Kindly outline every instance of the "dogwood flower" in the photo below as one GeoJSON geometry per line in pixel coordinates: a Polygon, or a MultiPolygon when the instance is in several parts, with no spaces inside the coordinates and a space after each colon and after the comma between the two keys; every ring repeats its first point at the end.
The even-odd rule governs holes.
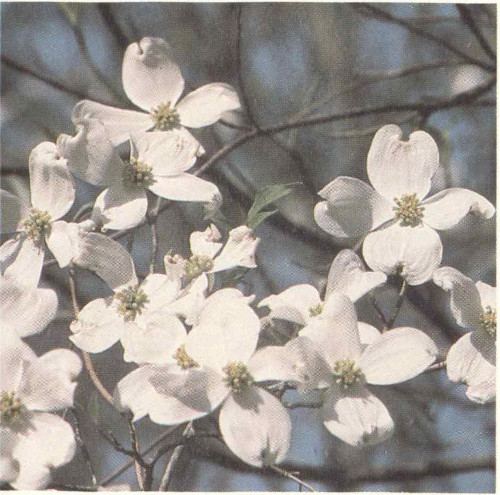
{"type": "Polygon", "coordinates": [[[35,490],[43,489],[49,484],[51,477],[51,470],[67,463],[73,458],[76,448],[76,443],[72,428],[68,423],[52,412],[72,406],[74,392],[76,385],[75,379],[81,371],[81,361],[74,352],[64,349],[55,349],[39,357],[15,335],[10,333],[3,333],[0,346],[1,364],[1,395],[0,399],[1,421],[1,452],[0,475],[2,483],[8,483],[16,489],[35,490]]]}
{"type": "Polygon", "coordinates": [[[386,281],[386,275],[380,272],[367,272],[360,258],[353,251],[347,249],[340,251],[333,261],[328,274],[325,297],[325,301],[321,300],[318,290],[313,286],[306,284],[296,285],[289,288],[277,295],[272,295],[264,299],[259,303],[258,307],[268,307],[270,311],[269,318],[278,318],[302,325],[307,325],[312,319],[320,316],[328,302],[330,295],[335,292],[342,292],[354,302],[373,289],[386,281]]]}
{"type": "MultiPolygon", "coordinates": [[[[147,415],[156,423],[168,425],[180,424],[205,416],[220,406],[219,427],[227,446],[240,458],[247,463],[259,467],[273,465],[283,460],[289,448],[291,429],[291,423],[286,411],[277,398],[254,384],[253,373],[260,370],[251,366],[251,357],[256,347],[260,329],[259,319],[252,309],[240,298],[233,298],[229,301],[223,297],[219,297],[206,304],[200,316],[199,322],[188,334],[184,344],[178,348],[174,355],[177,364],[161,366],[145,365],[133,371],[118,383],[115,393],[116,402],[121,408],[133,411],[135,422],[147,415]]],[[[266,375],[263,379],[273,379],[266,375]]]]}
{"type": "Polygon", "coordinates": [[[398,126],[388,125],[381,128],[374,137],[368,154],[367,165],[368,176],[373,188],[358,179],[347,177],[338,177],[322,189],[318,194],[326,200],[317,204],[314,211],[315,219],[319,226],[331,235],[342,238],[359,238],[367,235],[363,244],[363,256],[370,269],[390,274],[399,272],[410,285],[417,285],[429,280],[442,259],[442,242],[435,230],[444,230],[455,227],[469,212],[489,220],[494,214],[496,209],[486,198],[470,190],[459,188],[447,189],[425,199],[431,188],[431,180],[439,165],[439,155],[437,145],[430,135],[422,131],[413,132],[407,141],[401,141],[402,131],[398,126]]]}
{"type": "Polygon", "coordinates": [[[299,332],[299,336],[283,347],[271,346],[261,349],[254,357],[255,364],[261,366],[272,361],[275,376],[279,376],[282,380],[296,382],[301,389],[326,388],[322,412],[324,425],[331,433],[352,446],[372,445],[384,441],[392,434],[394,427],[392,419],[384,404],[367,388],[366,384],[385,385],[400,383],[416,376],[426,369],[437,357],[438,351],[433,341],[421,331],[408,327],[396,328],[382,334],[369,325],[358,323],[353,303],[344,294],[334,293],[329,298],[328,310],[322,319],[315,319],[299,332]]]}
{"type": "Polygon", "coordinates": [[[125,92],[132,103],[141,108],[144,112],[120,109],[85,100],[78,103],[73,110],[72,120],[76,123],[83,117],[97,118],[103,123],[113,144],[117,145],[126,141],[131,133],[153,129],[157,131],[168,131],[185,127],[196,128],[207,126],[217,122],[225,113],[241,108],[237,94],[231,86],[221,83],[212,83],[201,87],[179,100],[184,88],[184,80],[179,68],[173,59],[171,48],[165,40],[159,38],[147,37],[128,46],[125,52],[122,69],[122,81],[125,92]]]}
{"type": "Polygon", "coordinates": [[[467,387],[466,395],[470,400],[480,403],[486,403],[495,400],[496,394],[496,305],[496,288],[479,281],[476,284],[470,279],[454,268],[448,267],[442,267],[434,272],[433,281],[446,291],[451,293],[450,307],[458,325],[471,330],[450,347],[446,360],[448,377],[455,383],[465,383],[467,387]]]}

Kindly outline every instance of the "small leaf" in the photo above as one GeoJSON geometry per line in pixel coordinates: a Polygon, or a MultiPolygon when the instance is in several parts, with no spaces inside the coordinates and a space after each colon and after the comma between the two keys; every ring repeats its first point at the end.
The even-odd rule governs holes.
{"type": "Polygon", "coordinates": [[[97,424],[98,423],[99,413],[99,399],[97,391],[93,390],[90,395],[87,405],[86,409],[89,416],[92,420],[93,422],[97,424]]]}
{"type": "Polygon", "coordinates": [[[257,213],[253,215],[252,219],[247,220],[247,224],[249,228],[253,230],[261,223],[270,216],[274,215],[279,210],[271,210],[269,211],[262,211],[257,213]]]}

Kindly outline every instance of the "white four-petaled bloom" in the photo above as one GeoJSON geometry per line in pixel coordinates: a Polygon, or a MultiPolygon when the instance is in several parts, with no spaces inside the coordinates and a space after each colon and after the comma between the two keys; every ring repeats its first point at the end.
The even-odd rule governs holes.
{"type": "Polygon", "coordinates": [[[367,159],[367,173],[373,188],[358,179],[347,177],[339,177],[323,188],[318,194],[326,200],[317,204],[314,211],[315,219],[319,226],[332,235],[343,238],[358,238],[368,234],[363,244],[363,257],[371,269],[388,273],[400,273],[410,285],[418,285],[430,279],[434,270],[439,266],[442,256],[442,242],[435,230],[444,230],[455,227],[469,212],[490,219],[495,213],[495,207],[482,196],[470,190],[459,188],[447,189],[425,199],[431,188],[431,180],[439,165],[439,155],[436,143],[430,135],[422,131],[413,132],[407,141],[401,141],[402,131],[396,125],[388,125],[381,128],[374,137],[367,159]]]}
{"type": "Polygon", "coordinates": [[[467,384],[467,397],[474,402],[485,403],[493,401],[496,396],[496,288],[482,282],[475,283],[456,269],[449,267],[442,267],[434,272],[433,279],[438,286],[451,293],[450,306],[453,314],[458,324],[463,327],[472,330],[451,346],[446,359],[448,376],[454,382],[467,384]]]}
{"type": "Polygon", "coordinates": [[[260,302],[258,307],[269,307],[270,311],[269,317],[290,321],[302,325],[307,325],[312,319],[320,316],[328,303],[329,296],[336,291],[345,294],[354,302],[373,289],[386,281],[385,273],[366,271],[361,259],[352,251],[347,249],[340,252],[333,261],[328,274],[325,297],[325,301],[321,300],[318,290],[313,286],[306,284],[296,285],[289,288],[277,295],[271,295],[260,302]]]}
{"type": "Polygon", "coordinates": [[[205,305],[198,321],[174,355],[176,363],[162,366],[146,365],[132,372],[119,382],[115,394],[117,402],[122,408],[132,410],[135,421],[147,415],[156,423],[170,425],[183,423],[205,416],[222,405],[219,417],[220,430],[228,447],[246,463],[259,467],[273,465],[283,460],[289,448],[291,429],[289,416],[279,400],[269,393],[255,385],[254,373],[260,375],[261,380],[273,380],[272,375],[261,373],[259,367],[252,365],[252,356],[256,347],[260,329],[259,319],[243,298],[224,295],[213,299],[205,305]]]}
{"type": "Polygon", "coordinates": [[[72,428],[68,423],[52,412],[72,406],[74,392],[76,385],[75,379],[81,370],[81,361],[74,352],[64,349],[54,349],[38,358],[29,347],[16,336],[12,334],[3,334],[0,347],[1,363],[1,395],[0,399],[1,421],[1,440],[0,477],[2,483],[8,483],[17,489],[37,490],[45,488],[49,484],[51,477],[51,470],[67,463],[73,458],[76,448],[76,444],[72,428]]]}
{"type": "Polygon", "coordinates": [[[173,59],[171,48],[167,42],[159,38],[146,37],[128,46],[124,56],[122,71],[122,79],[124,90],[131,101],[145,112],[120,109],[85,100],[80,102],[75,106],[72,119],[75,123],[85,116],[97,118],[103,123],[113,144],[117,145],[126,141],[131,133],[153,129],[157,131],[168,131],[185,127],[197,128],[207,126],[216,122],[227,112],[236,110],[241,107],[236,91],[231,86],[221,83],[213,83],[201,87],[179,100],[184,88],[184,80],[179,68],[173,59]]]}

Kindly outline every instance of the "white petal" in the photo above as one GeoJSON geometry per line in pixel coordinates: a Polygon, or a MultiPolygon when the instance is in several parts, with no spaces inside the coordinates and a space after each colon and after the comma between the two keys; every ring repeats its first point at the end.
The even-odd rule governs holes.
{"type": "Polygon", "coordinates": [[[19,464],[13,459],[12,454],[14,448],[17,442],[17,432],[14,430],[6,426],[0,426],[0,437],[2,440],[0,444],[0,483],[11,483],[17,478],[19,471],[19,464]]]}
{"type": "Polygon", "coordinates": [[[214,224],[210,224],[205,231],[195,231],[190,236],[190,248],[193,255],[200,256],[207,256],[210,258],[214,258],[221,248],[223,244],[219,242],[221,239],[221,235],[219,230],[214,224]]]}
{"type": "Polygon", "coordinates": [[[75,352],[65,349],[56,349],[48,352],[32,362],[25,370],[18,391],[19,395],[28,409],[51,412],[73,406],[73,396],[77,384],[75,380],[83,368],[80,359],[75,352]]]}
{"type": "Polygon", "coordinates": [[[155,177],[156,182],[152,184],[149,188],[152,192],[161,197],[175,201],[181,201],[204,202],[209,203],[221,197],[218,187],[214,184],[187,173],[183,173],[177,176],[167,177],[155,177]]]}
{"type": "Polygon", "coordinates": [[[450,308],[458,324],[463,327],[473,329],[479,329],[480,318],[482,311],[481,301],[479,292],[473,281],[454,268],[450,267],[443,267],[436,270],[433,275],[433,281],[444,290],[451,293],[450,302],[450,308]]]}
{"type": "Polygon", "coordinates": [[[64,221],[58,221],[51,224],[49,233],[46,236],[47,245],[61,268],[66,267],[73,259],[79,255],[80,248],[79,233],[80,230],[78,225],[74,223],[68,223],[64,221]]]}
{"type": "Polygon", "coordinates": [[[367,184],[357,179],[349,177],[338,177],[317,193],[326,200],[317,204],[314,209],[314,217],[317,224],[328,233],[339,238],[355,238],[360,237],[394,217],[392,205],[367,184]]]}
{"type": "Polygon", "coordinates": [[[476,284],[477,289],[479,293],[481,302],[481,306],[484,308],[490,307],[491,309],[496,310],[496,288],[489,285],[480,281],[479,280],[476,284]]]}
{"type": "Polygon", "coordinates": [[[154,176],[175,176],[189,169],[195,164],[199,151],[201,145],[189,132],[174,130],[167,132],[146,132],[133,134],[131,137],[131,156],[140,162],[152,167],[154,176]]]}
{"type": "Polygon", "coordinates": [[[139,368],[128,375],[118,383],[115,393],[115,398],[119,407],[131,410],[134,414],[134,421],[148,414],[153,421],[159,424],[172,425],[187,422],[204,416],[217,408],[230,391],[224,384],[219,374],[209,369],[192,368],[185,370],[180,369],[177,365],[163,366],[155,366],[147,365],[139,368]]]}
{"type": "Polygon", "coordinates": [[[154,123],[150,115],[146,113],[117,108],[101,104],[87,100],[83,100],[76,104],[73,110],[72,117],[72,121],[76,125],[80,122],[82,118],[89,118],[98,119],[105,127],[108,137],[113,145],[117,146],[128,140],[133,132],[147,131],[153,127],[154,123]]]}
{"type": "Polygon", "coordinates": [[[269,317],[293,322],[302,325],[306,325],[311,318],[310,309],[322,303],[317,289],[310,285],[302,284],[290,287],[284,291],[277,295],[272,295],[259,302],[258,307],[268,307],[270,310],[269,317]]]}
{"type": "Polygon", "coordinates": [[[429,280],[436,268],[440,265],[442,257],[442,244],[438,234],[432,228],[422,225],[415,227],[404,227],[396,224],[389,227],[369,234],[363,244],[363,256],[370,269],[390,274],[400,273],[409,285],[419,285],[429,280]]]}
{"type": "Polygon", "coordinates": [[[227,288],[220,289],[209,296],[206,300],[206,304],[210,304],[217,300],[226,300],[227,304],[231,304],[231,300],[235,300],[235,302],[240,303],[240,302],[249,305],[255,300],[255,296],[245,296],[240,290],[233,288],[229,287],[227,288]]]}
{"type": "Polygon", "coordinates": [[[70,209],[73,204],[75,197],[75,185],[72,177],[67,167],[67,161],[60,157],[55,144],[48,142],[41,143],[32,150],[29,159],[29,164],[31,199],[32,206],[42,211],[49,211],[52,221],[56,220],[64,216],[70,209]]]}
{"type": "Polygon", "coordinates": [[[105,126],[96,118],[84,117],[76,122],[77,136],[60,135],[57,140],[57,147],[61,155],[67,159],[67,165],[70,171],[82,180],[95,185],[107,186],[116,180],[122,172],[123,164],[118,153],[109,138],[105,126]]]}
{"type": "Polygon", "coordinates": [[[125,329],[125,325],[122,318],[111,304],[109,300],[101,299],[97,299],[87,304],[80,312],[77,319],[71,323],[70,328],[73,333],[69,338],[77,347],[87,352],[96,353],[101,352],[109,348],[121,338],[125,329]]]}
{"type": "Polygon", "coordinates": [[[360,356],[361,348],[356,314],[354,306],[350,299],[339,293],[332,293],[326,304],[322,314],[318,317],[314,319],[304,328],[298,334],[304,337],[307,337],[314,342],[323,355],[327,363],[333,368],[337,361],[343,359],[356,359],[360,356]]]}
{"type": "Polygon", "coordinates": [[[418,375],[438,358],[439,352],[434,342],[424,333],[414,328],[402,327],[385,332],[365,349],[359,361],[360,366],[368,383],[379,385],[387,385],[404,382],[418,375]]]}
{"type": "Polygon", "coordinates": [[[231,362],[238,362],[247,363],[256,347],[260,329],[260,323],[256,314],[248,305],[235,299],[228,301],[217,299],[206,305],[200,317],[200,324],[192,329],[188,336],[186,344],[186,350],[189,355],[198,362],[219,370],[231,362]]]}
{"type": "Polygon", "coordinates": [[[221,83],[212,83],[201,87],[184,97],[177,105],[177,110],[180,117],[181,124],[187,127],[196,128],[207,126],[216,122],[222,117],[225,112],[240,109],[241,105],[237,94],[233,87],[227,84],[221,83]]]}
{"type": "Polygon", "coordinates": [[[362,346],[367,346],[373,343],[380,338],[382,334],[378,329],[371,325],[363,322],[358,321],[358,328],[360,337],[360,341],[362,346]]]}
{"type": "Polygon", "coordinates": [[[358,447],[377,444],[384,441],[392,435],[394,428],[394,424],[384,404],[367,389],[360,386],[351,393],[343,393],[339,387],[334,386],[329,389],[322,410],[324,425],[331,433],[350,445],[358,447]]]}
{"type": "Polygon", "coordinates": [[[292,425],[288,413],[278,399],[258,387],[253,386],[247,391],[230,395],[221,409],[219,420],[220,431],[226,444],[234,454],[248,464],[258,467],[272,466],[283,461],[289,451],[292,425]]]}
{"type": "Polygon", "coordinates": [[[148,319],[146,325],[128,325],[126,331],[121,339],[121,342],[124,348],[124,360],[128,362],[159,364],[172,362],[176,350],[186,341],[187,333],[181,322],[174,316],[157,313],[154,317],[148,319]]]}
{"type": "Polygon", "coordinates": [[[417,131],[410,134],[408,141],[401,141],[402,131],[397,125],[386,125],[375,134],[367,157],[367,170],[370,181],[376,191],[390,201],[405,194],[416,194],[419,199],[423,199],[429,192],[431,185],[431,179],[439,166],[439,151],[433,138],[427,133],[423,131],[417,131]]]}
{"type": "Polygon", "coordinates": [[[174,314],[184,317],[187,325],[191,325],[198,324],[199,320],[199,316],[203,308],[205,301],[205,293],[208,287],[208,281],[206,276],[200,276],[188,285],[179,295],[177,300],[169,304],[168,311],[174,314]]]}
{"type": "Polygon", "coordinates": [[[172,50],[169,44],[161,38],[145,37],[138,42],[130,44],[127,48],[124,56],[122,70],[122,81],[125,92],[130,100],[136,105],[144,110],[149,111],[160,104],[171,102],[173,107],[184,90],[184,82],[179,68],[174,60],[172,50]]]}
{"type": "Polygon", "coordinates": [[[339,252],[333,261],[328,275],[325,299],[334,291],[343,293],[354,302],[361,298],[365,294],[386,281],[386,275],[381,272],[367,272],[359,256],[352,250],[346,249],[339,252]]]}
{"type": "Polygon", "coordinates": [[[424,222],[436,229],[441,230],[450,229],[459,223],[466,215],[470,213],[485,219],[489,219],[493,217],[495,213],[495,207],[485,198],[479,194],[469,190],[460,188],[452,188],[440,192],[424,201],[422,205],[425,208],[424,213],[424,222]]]}
{"type": "Polygon", "coordinates": [[[74,259],[74,263],[88,270],[92,271],[102,279],[111,289],[116,290],[124,286],[137,285],[137,279],[132,258],[126,249],[118,242],[102,234],[89,232],[80,232],[80,246],[79,255],[74,259]]]}
{"type": "Polygon", "coordinates": [[[164,269],[165,273],[169,279],[179,281],[183,278],[185,271],[186,260],[182,256],[177,254],[173,255],[167,253],[164,257],[164,269]]]}
{"type": "Polygon", "coordinates": [[[0,375],[1,383],[1,391],[15,392],[18,388],[25,368],[32,362],[38,358],[28,345],[21,340],[18,335],[10,331],[3,331],[2,336],[0,350],[0,361],[1,371],[0,375]]]}
{"type": "Polygon", "coordinates": [[[144,189],[125,189],[119,180],[111,187],[103,191],[96,199],[92,216],[92,220],[99,224],[103,224],[106,229],[119,230],[132,228],[138,225],[145,217],[147,210],[147,197],[144,189]]]}
{"type": "Polygon", "coordinates": [[[13,239],[6,242],[2,246],[0,257],[4,278],[9,280],[22,288],[29,289],[33,289],[37,287],[39,282],[44,259],[44,252],[43,248],[36,246],[33,241],[22,236],[21,238],[13,239]]]}
{"type": "Polygon", "coordinates": [[[447,356],[447,370],[448,376],[453,382],[464,383],[467,385],[467,395],[469,399],[475,402],[482,403],[491,402],[496,396],[495,378],[496,374],[495,342],[490,338],[477,332],[473,332],[462,336],[450,349],[447,356]]]}
{"type": "Polygon", "coordinates": [[[229,237],[223,249],[214,261],[214,266],[212,271],[215,272],[226,270],[239,266],[249,268],[256,268],[255,257],[255,252],[260,241],[255,235],[252,230],[245,226],[240,226],[229,231],[229,237]]]}
{"type": "Polygon", "coordinates": [[[19,474],[12,486],[19,490],[39,490],[45,488],[51,480],[51,469],[67,464],[74,456],[76,449],[76,443],[71,425],[54,414],[46,413],[34,413],[26,430],[18,434],[18,441],[13,451],[13,456],[19,464],[19,474]]]}
{"type": "Polygon", "coordinates": [[[173,280],[162,274],[149,274],[144,280],[141,285],[141,289],[145,292],[148,297],[149,301],[146,306],[146,312],[149,314],[165,308],[168,304],[174,301],[178,295],[180,290],[180,282],[177,280],[173,280]]]}
{"type": "Polygon", "coordinates": [[[18,197],[0,188],[0,201],[1,209],[0,207],[1,219],[0,224],[2,233],[11,233],[19,230],[19,225],[22,220],[25,219],[29,211],[29,206],[18,198],[18,197]]]}

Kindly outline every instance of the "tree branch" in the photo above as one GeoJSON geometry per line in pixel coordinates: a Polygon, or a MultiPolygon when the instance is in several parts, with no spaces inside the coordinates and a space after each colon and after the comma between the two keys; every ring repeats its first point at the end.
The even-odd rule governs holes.
{"type": "Polygon", "coordinates": [[[483,35],[480,29],[470,11],[468,6],[463,4],[456,4],[456,7],[459,12],[461,18],[471,31],[480,45],[483,50],[490,59],[494,62],[496,62],[496,55],[493,50],[488,43],[486,39],[483,35]]]}

